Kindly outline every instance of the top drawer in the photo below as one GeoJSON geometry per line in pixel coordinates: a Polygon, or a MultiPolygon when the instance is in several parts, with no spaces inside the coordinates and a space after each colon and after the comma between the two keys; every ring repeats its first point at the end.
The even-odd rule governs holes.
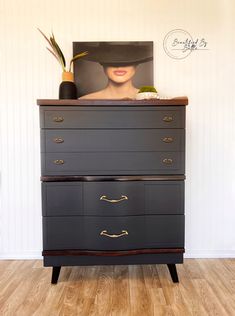
{"type": "Polygon", "coordinates": [[[111,106],[109,107],[85,107],[81,106],[75,107],[66,106],[56,107],[45,106],[40,108],[40,124],[41,128],[83,128],[81,129],[90,128],[165,128],[185,128],[185,106],[178,107],[176,106],[170,107],[159,106],[153,107],[122,107],[124,106],[116,107],[111,106]]]}

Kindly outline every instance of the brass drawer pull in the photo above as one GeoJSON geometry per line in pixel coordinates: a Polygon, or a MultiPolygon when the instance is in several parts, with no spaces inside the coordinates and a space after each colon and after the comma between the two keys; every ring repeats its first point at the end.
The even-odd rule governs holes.
{"type": "Polygon", "coordinates": [[[173,117],[171,116],[165,116],[163,119],[164,122],[172,122],[173,121],[173,117]]]}
{"type": "Polygon", "coordinates": [[[108,199],[106,195],[102,195],[100,198],[100,200],[106,201],[112,203],[116,203],[126,200],[128,200],[128,197],[124,195],[121,195],[121,198],[116,200],[114,199],[108,199]]]}
{"type": "Polygon", "coordinates": [[[53,121],[56,122],[63,122],[64,120],[64,118],[60,116],[55,116],[57,117],[53,117],[53,121]]]}
{"type": "Polygon", "coordinates": [[[173,142],[173,138],[171,137],[165,137],[161,140],[166,143],[170,143],[173,142]]]}
{"type": "Polygon", "coordinates": [[[173,163],[173,159],[169,158],[166,158],[162,160],[163,163],[169,165],[173,163]]]}
{"type": "Polygon", "coordinates": [[[64,160],[58,159],[54,160],[54,162],[55,164],[60,165],[64,164],[64,160]]]}
{"type": "Polygon", "coordinates": [[[128,235],[128,231],[126,230],[121,230],[123,231],[119,234],[110,234],[106,231],[108,230],[104,230],[100,232],[101,237],[102,236],[106,236],[112,238],[118,238],[123,236],[128,235]]]}
{"type": "Polygon", "coordinates": [[[56,143],[63,143],[64,141],[62,138],[58,137],[56,138],[55,138],[52,140],[56,143]]]}

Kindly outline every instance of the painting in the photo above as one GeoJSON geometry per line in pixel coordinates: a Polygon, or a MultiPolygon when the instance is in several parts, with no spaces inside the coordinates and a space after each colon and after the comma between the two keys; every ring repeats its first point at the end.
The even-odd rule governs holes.
{"type": "Polygon", "coordinates": [[[75,81],[78,91],[79,98],[84,99],[134,99],[140,87],[145,86],[153,86],[153,41],[137,41],[125,42],[116,41],[114,42],[73,42],[73,54],[74,56],[80,52],[87,51],[87,55],[77,60],[74,65],[74,73],[75,81]]]}

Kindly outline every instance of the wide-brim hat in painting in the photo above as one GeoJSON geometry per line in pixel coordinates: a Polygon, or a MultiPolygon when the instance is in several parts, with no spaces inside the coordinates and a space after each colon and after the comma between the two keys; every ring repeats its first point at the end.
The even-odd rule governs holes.
{"type": "Polygon", "coordinates": [[[147,62],[153,60],[153,55],[152,42],[99,42],[95,45],[87,46],[86,49],[88,51],[88,55],[84,56],[83,59],[90,61],[97,62],[103,65],[108,65],[112,66],[125,65],[138,64],[147,62]]]}

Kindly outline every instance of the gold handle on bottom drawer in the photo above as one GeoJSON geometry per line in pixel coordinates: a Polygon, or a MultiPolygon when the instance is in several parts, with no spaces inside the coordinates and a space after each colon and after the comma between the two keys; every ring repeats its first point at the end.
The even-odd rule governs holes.
{"type": "Polygon", "coordinates": [[[173,163],[173,159],[169,158],[166,158],[162,160],[163,163],[169,165],[173,163]]]}
{"type": "Polygon", "coordinates": [[[58,159],[54,160],[54,162],[55,164],[60,165],[64,164],[64,160],[58,159]]]}
{"type": "Polygon", "coordinates": [[[116,200],[114,199],[108,199],[106,195],[102,195],[100,198],[100,200],[102,200],[112,203],[116,203],[126,200],[128,200],[128,197],[124,195],[121,195],[121,198],[116,200]]]}
{"type": "Polygon", "coordinates": [[[128,235],[128,231],[126,230],[121,230],[123,231],[119,234],[110,234],[106,231],[108,230],[104,230],[100,232],[101,237],[102,236],[106,236],[112,238],[118,238],[123,236],[128,235]]]}

